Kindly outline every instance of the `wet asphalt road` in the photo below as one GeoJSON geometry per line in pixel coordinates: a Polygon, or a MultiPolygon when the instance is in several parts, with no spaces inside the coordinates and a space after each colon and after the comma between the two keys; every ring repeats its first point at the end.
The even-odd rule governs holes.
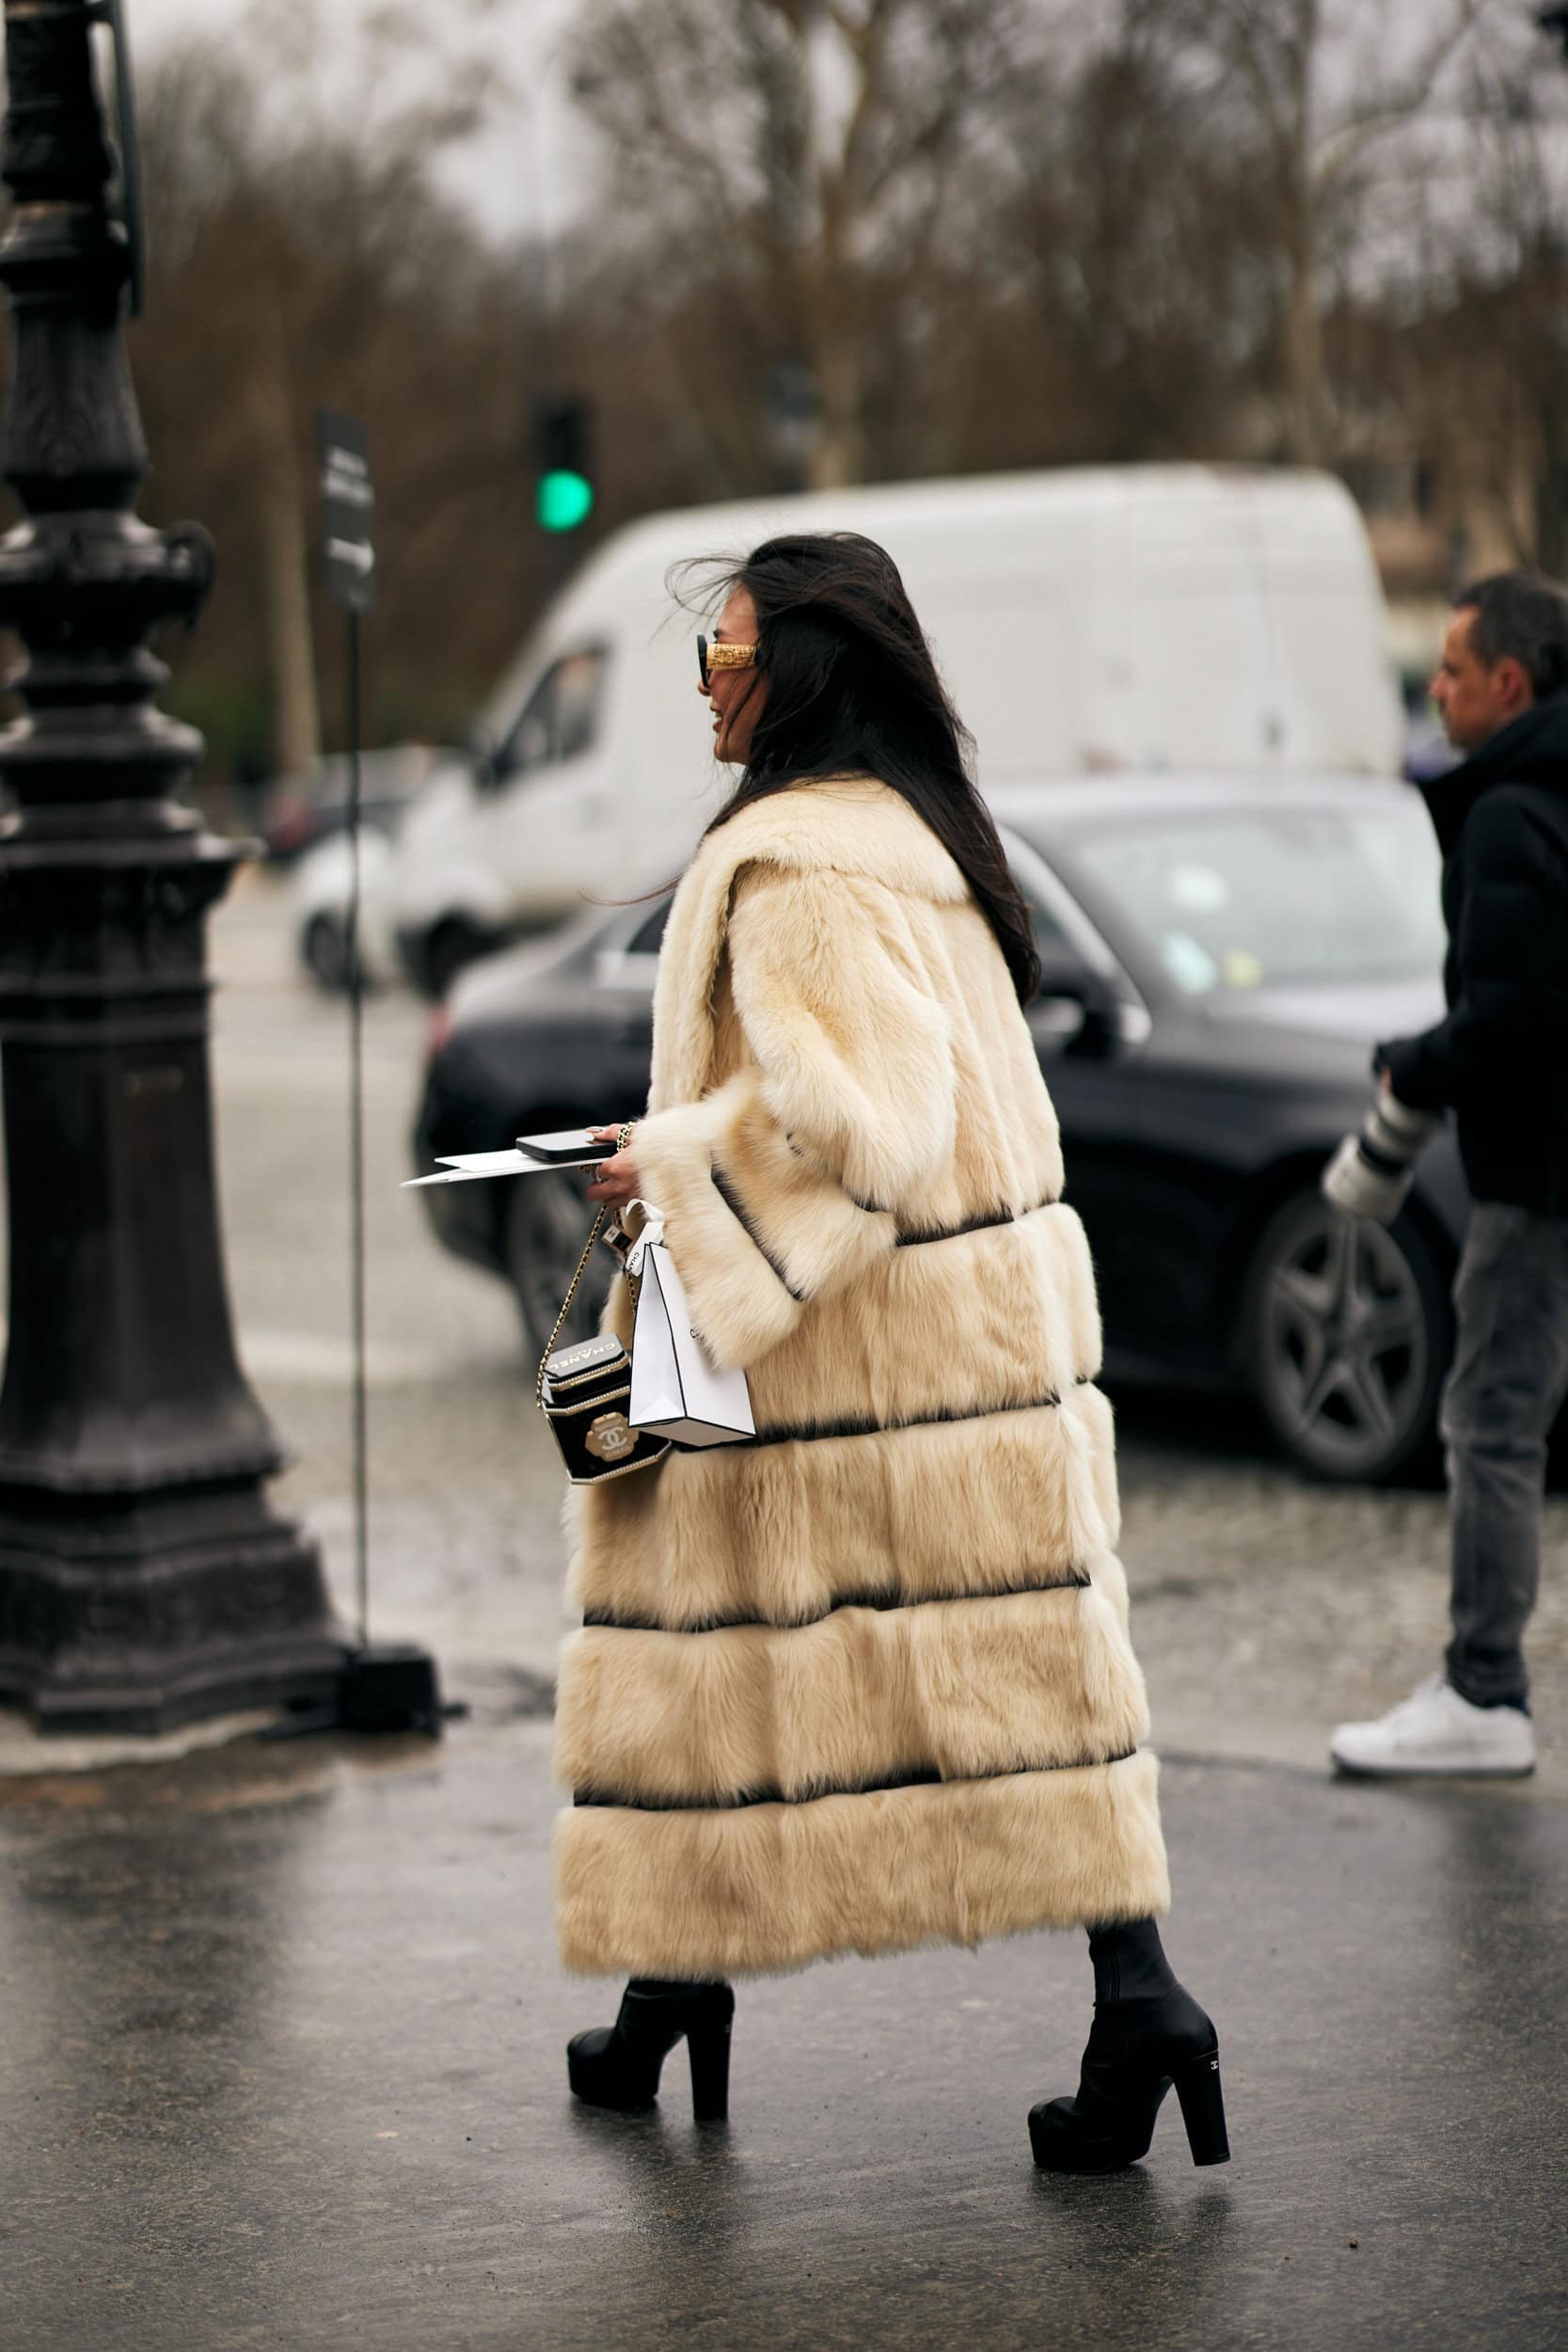
{"type": "Polygon", "coordinates": [[[1143,2352],[1549,2352],[1568,2332],[1562,2025],[1568,1820],[1560,1807],[1449,1790],[1355,1790],[1284,1768],[1168,1767],[1164,1798],[1179,1894],[1168,1947],[1219,2023],[1234,2162],[1196,2171],[1170,2101],[1146,2165],[1107,2182],[1037,2176],[1024,2130],[1028,2104],[1071,2086],[1088,2010],[1088,1963],[1076,1936],[838,1965],[740,1989],[730,2128],[694,2128],[677,2054],[658,2114],[625,2120],[573,2106],[561,2053],[567,2033],[610,2012],[610,1993],[560,1978],[548,1931],[546,1734],[492,1713],[452,1731],[441,1751],[351,1758],[325,1744],[259,1749],[0,1797],[1,2346],[17,2352],[539,2352],[1078,2346],[1143,2352]]]}
{"type": "MultiPolygon", "coordinates": [[[[1532,1648],[1544,1767],[1534,1782],[1481,1791],[1335,1785],[1321,1769],[1326,1725],[1395,1697],[1436,1660],[1444,1597],[1442,1498],[1306,1487],[1231,1416],[1121,1400],[1122,1467],[1135,1633],[1151,1685],[1177,1886],[1171,1954],[1220,2023],[1236,2163],[1195,2172],[1172,2111],[1144,2169],[1109,2184],[1037,2179],[1022,2127],[1031,2100],[1069,2087],[1087,2018],[1088,1967],[1075,1938],[840,1965],[744,1991],[731,2132],[696,2135],[675,2060],[662,2116],[628,2123],[575,2110],[564,2095],[560,2043],[613,1998],[558,1976],[547,1920],[547,1673],[560,1621],[559,1479],[532,1416],[506,1295],[434,1248],[403,1176],[423,1011],[390,996],[369,1014],[374,1629],[418,1634],[476,1711],[441,1743],[241,1742],[195,1757],[100,1772],[0,1721],[0,2352],[516,2347],[1096,2346],[1544,2348],[1568,2339],[1564,2019],[1568,2007],[1568,1498],[1551,1502],[1546,1593],[1532,1648]]],[[[252,877],[217,925],[220,1160],[235,1304],[251,1376],[299,1458],[278,1492],[321,1535],[344,1612],[351,1606],[341,1014],[294,981],[277,895],[252,877]]]]}

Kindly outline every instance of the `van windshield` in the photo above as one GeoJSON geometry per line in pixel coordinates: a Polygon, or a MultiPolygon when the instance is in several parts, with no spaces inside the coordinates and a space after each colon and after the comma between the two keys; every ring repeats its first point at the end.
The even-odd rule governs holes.
{"type": "Polygon", "coordinates": [[[604,647],[589,647],[561,657],[541,676],[502,743],[497,763],[499,773],[512,777],[574,758],[590,748],[597,736],[609,660],[604,647]]]}
{"type": "Polygon", "coordinates": [[[1314,982],[1433,977],[1441,968],[1446,942],[1439,900],[1440,859],[1430,821],[1413,795],[1410,806],[1255,808],[1201,812],[1074,834],[1071,851],[1085,879],[1111,898],[1179,991],[1193,995],[1314,982]]]}

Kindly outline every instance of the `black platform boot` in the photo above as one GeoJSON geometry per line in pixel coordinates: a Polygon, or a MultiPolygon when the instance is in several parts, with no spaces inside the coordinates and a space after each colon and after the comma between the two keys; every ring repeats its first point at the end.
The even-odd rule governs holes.
{"type": "Polygon", "coordinates": [[[634,1979],[627,1985],[614,2026],[579,2033],[566,2046],[571,2091],[586,2103],[625,2112],[655,2105],[663,2059],[683,2035],[688,2042],[695,2122],[726,2121],[730,2045],[735,1996],[729,1984],[634,1979]]]}
{"type": "Polygon", "coordinates": [[[1228,2155],[1215,2028],[1203,2010],[1178,1982],[1163,1951],[1156,1923],[1150,1919],[1091,1929],[1089,1937],[1097,2002],[1076,2096],[1041,2104],[1030,2111],[1029,2125],[1035,2161],[1042,2169],[1093,2174],[1124,2169],[1148,2153],[1160,2105],[1174,2083],[1195,2164],[1222,2164],[1228,2155]]]}

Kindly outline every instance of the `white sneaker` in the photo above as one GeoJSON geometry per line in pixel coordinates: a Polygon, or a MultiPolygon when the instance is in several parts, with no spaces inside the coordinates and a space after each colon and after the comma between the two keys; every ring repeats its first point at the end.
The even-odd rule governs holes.
{"type": "Polygon", "coordinates": [[[1334,1764],[1343,1772],[1370,1777],[1426,1774],[1466,1775],[1524,1775],[1535,1770],[1535,1750],[1529,1716],[1510,1704],[1482,1708],[1468,1702],[1438,1673],[1424,1682],[1406,1699],[1377,1720],[1338,1725],[1329,1750],[1334,1764]]]}

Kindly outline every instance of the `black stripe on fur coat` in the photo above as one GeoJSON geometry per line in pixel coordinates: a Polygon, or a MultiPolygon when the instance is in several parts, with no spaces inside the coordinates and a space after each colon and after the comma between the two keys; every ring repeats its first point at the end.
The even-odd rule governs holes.
{"type": "Polygon", "coordinates": [[[709,1353],[748,1372],[761,1445],[671,1455],[655,1470],[574,1493],[571,1597],[586,1620],[562,1656],[557,1768],[577,1800],[558,1823],[555,1876],[562,1959],[578,1970],[692,1979],[788,1969],[816,1959],[1163,1912],[1169,1899],[1143,1683],[1128,1637],[1110,1411],[1097,1387],[1101,1335],[1091,1263],[1079,1219],[1064,1202],[1056,1120],[1001,953],[945,850],[897,795],[865,778],[802,787],[750,806],[705,842],[677,894],[660,954],[650,1106],[633,1145],[709,1353]]]}

